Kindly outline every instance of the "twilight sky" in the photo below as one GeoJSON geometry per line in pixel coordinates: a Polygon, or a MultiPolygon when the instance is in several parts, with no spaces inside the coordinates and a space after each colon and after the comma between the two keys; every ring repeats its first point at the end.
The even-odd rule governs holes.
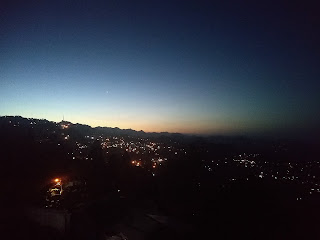
{"type": "Polygon", "coordinates": [[[320,124],[320,52],[319,15],[317,6],[306,5],[289,5],[258,1],[247,2],[237,1],[214,4],[209,1],[59,1],[25,1],[17,3],[10,2],[0,5],[0,115],[16,115],[60,121],[64,115],[66,120],[96,126],[131,128],[136,130],[210,134],[272,134],[287,132],[310,132],[320,124]]]}

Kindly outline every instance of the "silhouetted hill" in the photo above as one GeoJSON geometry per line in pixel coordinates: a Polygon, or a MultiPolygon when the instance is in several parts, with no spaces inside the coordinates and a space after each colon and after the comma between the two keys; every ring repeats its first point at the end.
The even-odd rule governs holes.
{"type": "MultiPolygon", "coordinates": [[[[50,121],[44,119],[24,118],[20,116],[2,116],[0,119],[0,127],[8,126],[32,128],[40,130],[42,125],[42,129],[47,127],[51,129],[58,126],[63,125],[70,125],[68,131],[77,132],[84,136],[95,136],[103,134],[110,136],[125,136],[147,138],[153,138],[170,139],[174,141],[194,141],[194,139],[206,139],[206,137],[196,136],[177,133],[159,132],[161,133],[153,132],[145,132],[141,130],[137,131],[132,129],[121,129],[117,127],[102,127],[100,126],[96,127],[92,127],[88,125],[76,123],[75,124],[67,121],[56,122],[50,121]]],[[[210,141],[215,138],[215,142],[221,142],[219,137],[215,137],[211,136],[210,141]]],[[[229,138],[229,143],[233,139],[229,138]]]]}

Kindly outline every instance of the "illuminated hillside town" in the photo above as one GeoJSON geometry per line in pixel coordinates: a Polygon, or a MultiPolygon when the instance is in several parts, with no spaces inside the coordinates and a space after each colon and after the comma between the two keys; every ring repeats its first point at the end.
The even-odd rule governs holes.
{"type": "MultiPolygon", "coordinates": [[[[27,128],[34,131],[33,140],[39,144],[50,143],[55,143],[57,147],[65,150],[69,160],[78,161],[94,161],[91,151],[93,145],[97,145],[101,151],[105,164],[108,164],[108,160],[117,155],[124,156],[127,160],[126,164],[132,168],[140,167],[151,176],[157,177],[170,162],[178,161],[182,164],[184,159],[191,155],[198,154],[201,156],[199,169],[207,174],[215,175],[220,169],[235,168],[242,174],[231,175],[231,171],[225,182],[233,182],[246,180],[253,178],[277,182],[295,184],[303,186],[302,191],[294,198],[298,200],[311,197],[319,191],[319,176],[317,175],[320,165],[319,161],[297,161],[297,159],[283,159],[283,161],[274,161],[263,154],[263,151],[242,152],[233,150],[233,153],[227,152],[223,155],[215,157],[207,143],[199,143],[199,148],[193,148],[183,139],[181,142],[174,137],[163,136],[149,137],[134,136],[134,134],[120,133],[118,137],[113,134],[108,133],[108,129],[105,133],[84,125],[74,124],[65,121],[58,123],[51,122],[44,120],[20,118],[16,117],[1,117],[1,123],[10,129],[22,129],[27,128]],[[82,132],[81,126],[87,130],[82,132]],[[90,131],[91,135],[87,135],[90,131]]],[[[272,154],[281,156],[288,151],[285,145],[272,143],[270,147],[272,154]]],[[[60,178],[54,179],[55,187],[50,190],[53,195],[62,195],[63,191],[61,186],[68,183],[62,183],[60,178]]]]}

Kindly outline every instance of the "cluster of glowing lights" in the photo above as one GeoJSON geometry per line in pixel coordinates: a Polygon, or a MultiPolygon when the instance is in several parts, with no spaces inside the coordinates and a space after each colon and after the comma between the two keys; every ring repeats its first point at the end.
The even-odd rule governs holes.
{"type": "Polygon", "coordinates": [[[141,162],[139,161],[133,160],[131,163],[136,166],[140,167],[141,166],[141,162]]]}
{"type": "Polygon", "coordinates": [[[61,124],[61,128],[64,129],[65,129],[69,128],[69,124],[61,124]]]}

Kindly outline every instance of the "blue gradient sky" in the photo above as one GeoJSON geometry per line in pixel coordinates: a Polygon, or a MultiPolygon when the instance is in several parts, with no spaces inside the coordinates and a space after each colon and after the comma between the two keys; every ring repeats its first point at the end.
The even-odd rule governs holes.
{"type": "Polygon", "coordinates": [[[5,4],[1,7],[0,50],[0,115],[16,115],[60,121],[64,115],[66,120],[97,126],[107,126],[157,132],[161,131],[209,134],[260,134],[301,131],[311,131],[320,122],[319,45],[318,18],[313,6],[284,6],[267,3],[242,5],[236,2],[218,4],[165,1],[144,2],[106,1],[101,2],[87,1],[50,1],[41,3],[5,4]]]}

